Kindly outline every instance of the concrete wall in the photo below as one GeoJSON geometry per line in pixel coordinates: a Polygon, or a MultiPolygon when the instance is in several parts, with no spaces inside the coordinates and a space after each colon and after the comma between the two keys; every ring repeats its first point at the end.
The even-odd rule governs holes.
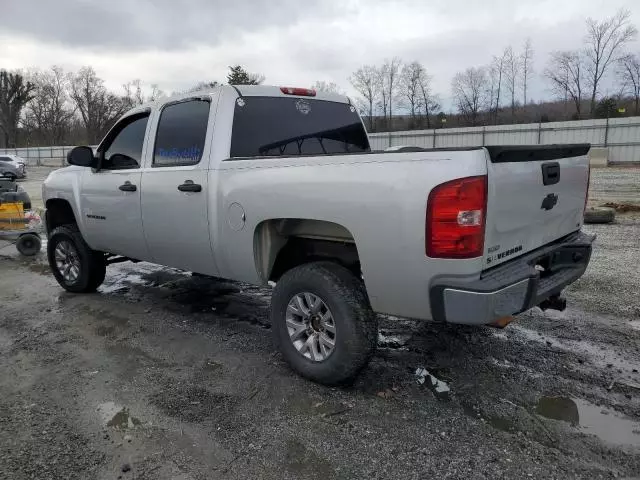
{"type": "Polygon", "coordinates": [[[54,146],[52,147],[36,147],[9,149],[0,149],[0,155],[5,154],[17,155],[25,159],[30,166],[65,166],[67,153],[74,147],[72,146],[54,146]]]}
{"type": "Polygon", "coordinates": [[[372,148],[379,150],[392,146],[413,145],[427,148],[490,145],[524,145],[582,143],[591,143],[595,154],[591,160],[602,166],[603,158],[606,163],[621,164],[640,163],[640,117],[628,117],[626,118],[513,125],[504,125],[479,127],[376,133],[370,135],[372,148]]]}

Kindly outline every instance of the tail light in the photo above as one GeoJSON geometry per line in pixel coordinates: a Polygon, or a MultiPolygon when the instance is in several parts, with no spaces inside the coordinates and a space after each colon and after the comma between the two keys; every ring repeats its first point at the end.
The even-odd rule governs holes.
{"type": "Polygon", "coordinates": [[[288,95],[307,96],[312,97],[316,97],[316,90],[312,89],[293,87],[280,87],[281,92],[288,95]]]}
{"type": "Polygon", "coordinates": [[[459,179],[442,184],[434,188],[429,195],[426,217],[426,227],[425,248],[427,256],[435,258],[448,258],[457,259],[477,257],[483,255],[487,196],[487,176],[476,176],[459,179]]]}

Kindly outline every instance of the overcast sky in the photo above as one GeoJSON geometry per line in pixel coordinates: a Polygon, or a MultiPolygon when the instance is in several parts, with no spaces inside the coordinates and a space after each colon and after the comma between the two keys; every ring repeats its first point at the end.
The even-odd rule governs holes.
{"type": "MultiPolygon", "coordinates": [[[[200,81],[225,80],[228,65],[238,64],[266,76],[266,84],[308,86],[317,80],[335,82],[352,95],[348,77],[360,64],[380,64],[385,57],[400,56],[404,61],[418,60],[424,64],[433,77],[435,90],[442,96],[446,108],[450,108],[450,81],[455,72],[470,66],[482,66],[509,44],[519,49],[527,36],[533,41],[535,76],[529,97],[535,100],[550,97],[546,84],[540,76],[550,51],[579,48],[585,31],[584,22],[587,17],[606,18],[623,6],[632,12],[632,20],[640,29],[640,0],[299,0],[39,0],[0,0],[0,69],[47,68],[55,63],[71,71],[91,64],[111,89],[122,92],[121,84],[139,77],[147,84],[156,83],[166,92],[185,89],[200,81]]],[[[631,48],[640,54],[640,42],[636,41],[631,48]]]]}

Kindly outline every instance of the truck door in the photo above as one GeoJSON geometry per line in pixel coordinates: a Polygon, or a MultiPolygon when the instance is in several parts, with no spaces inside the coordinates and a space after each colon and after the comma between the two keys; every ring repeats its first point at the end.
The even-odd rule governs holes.
{"type": "Polygon", "coordinates": [[[126,256],[143,261],[148,258],[148,252],[142,228],[142,222],[140,196],[141,162],[149,116],[149,111],[128,116],[115,125],[99,147],[97,154],[103,158],[101,168],[97,170],[84,169],[80,191],[80,205],[84,238],[93,249],[126,256]]]}
{"type": "Polygon", "coordinates": [[[167,104],[160,109],[150,167],[144,170],[142,181],[142,212],[144,231],[152,261],[164,265],[205,274],[213,274],[217,272],[213,256],[208,219],[208,200],[210,196],[208,181],[208,161],[213,127],[208,118],[213,117],[210,98],[191,98],[167,104]]]}

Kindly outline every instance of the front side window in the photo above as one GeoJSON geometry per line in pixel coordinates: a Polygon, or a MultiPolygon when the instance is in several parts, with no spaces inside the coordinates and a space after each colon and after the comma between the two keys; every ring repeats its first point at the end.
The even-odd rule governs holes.
{"type": "Polygon", "coordinates": [[[344,103],[292,97],[244,97],[236,101],[233,124],[231,147],[231,157],[269,157],[274,156],[340,154],[370,151],[368,137],[354,106],[344,103]]]}
{"type": "Polygon", "coordinates": [[[104,155],[101,168],[107,170],[130,169],[140,168],[143,146],[149,114],[146,113],[141,115],[137,115],[123,119],[119,125],[109,134],[111,138],[107,138],[103,147],[104,155]]]}
{"type": "Polygon", "coordinates": [[[158,126],[154,151],[153,166],[159,167],[193,165],[198,164],[201,160],[204,148],[210,108],[210,104],[208,100],[196,99],[168,105],[162,110],[158,126]]]}

